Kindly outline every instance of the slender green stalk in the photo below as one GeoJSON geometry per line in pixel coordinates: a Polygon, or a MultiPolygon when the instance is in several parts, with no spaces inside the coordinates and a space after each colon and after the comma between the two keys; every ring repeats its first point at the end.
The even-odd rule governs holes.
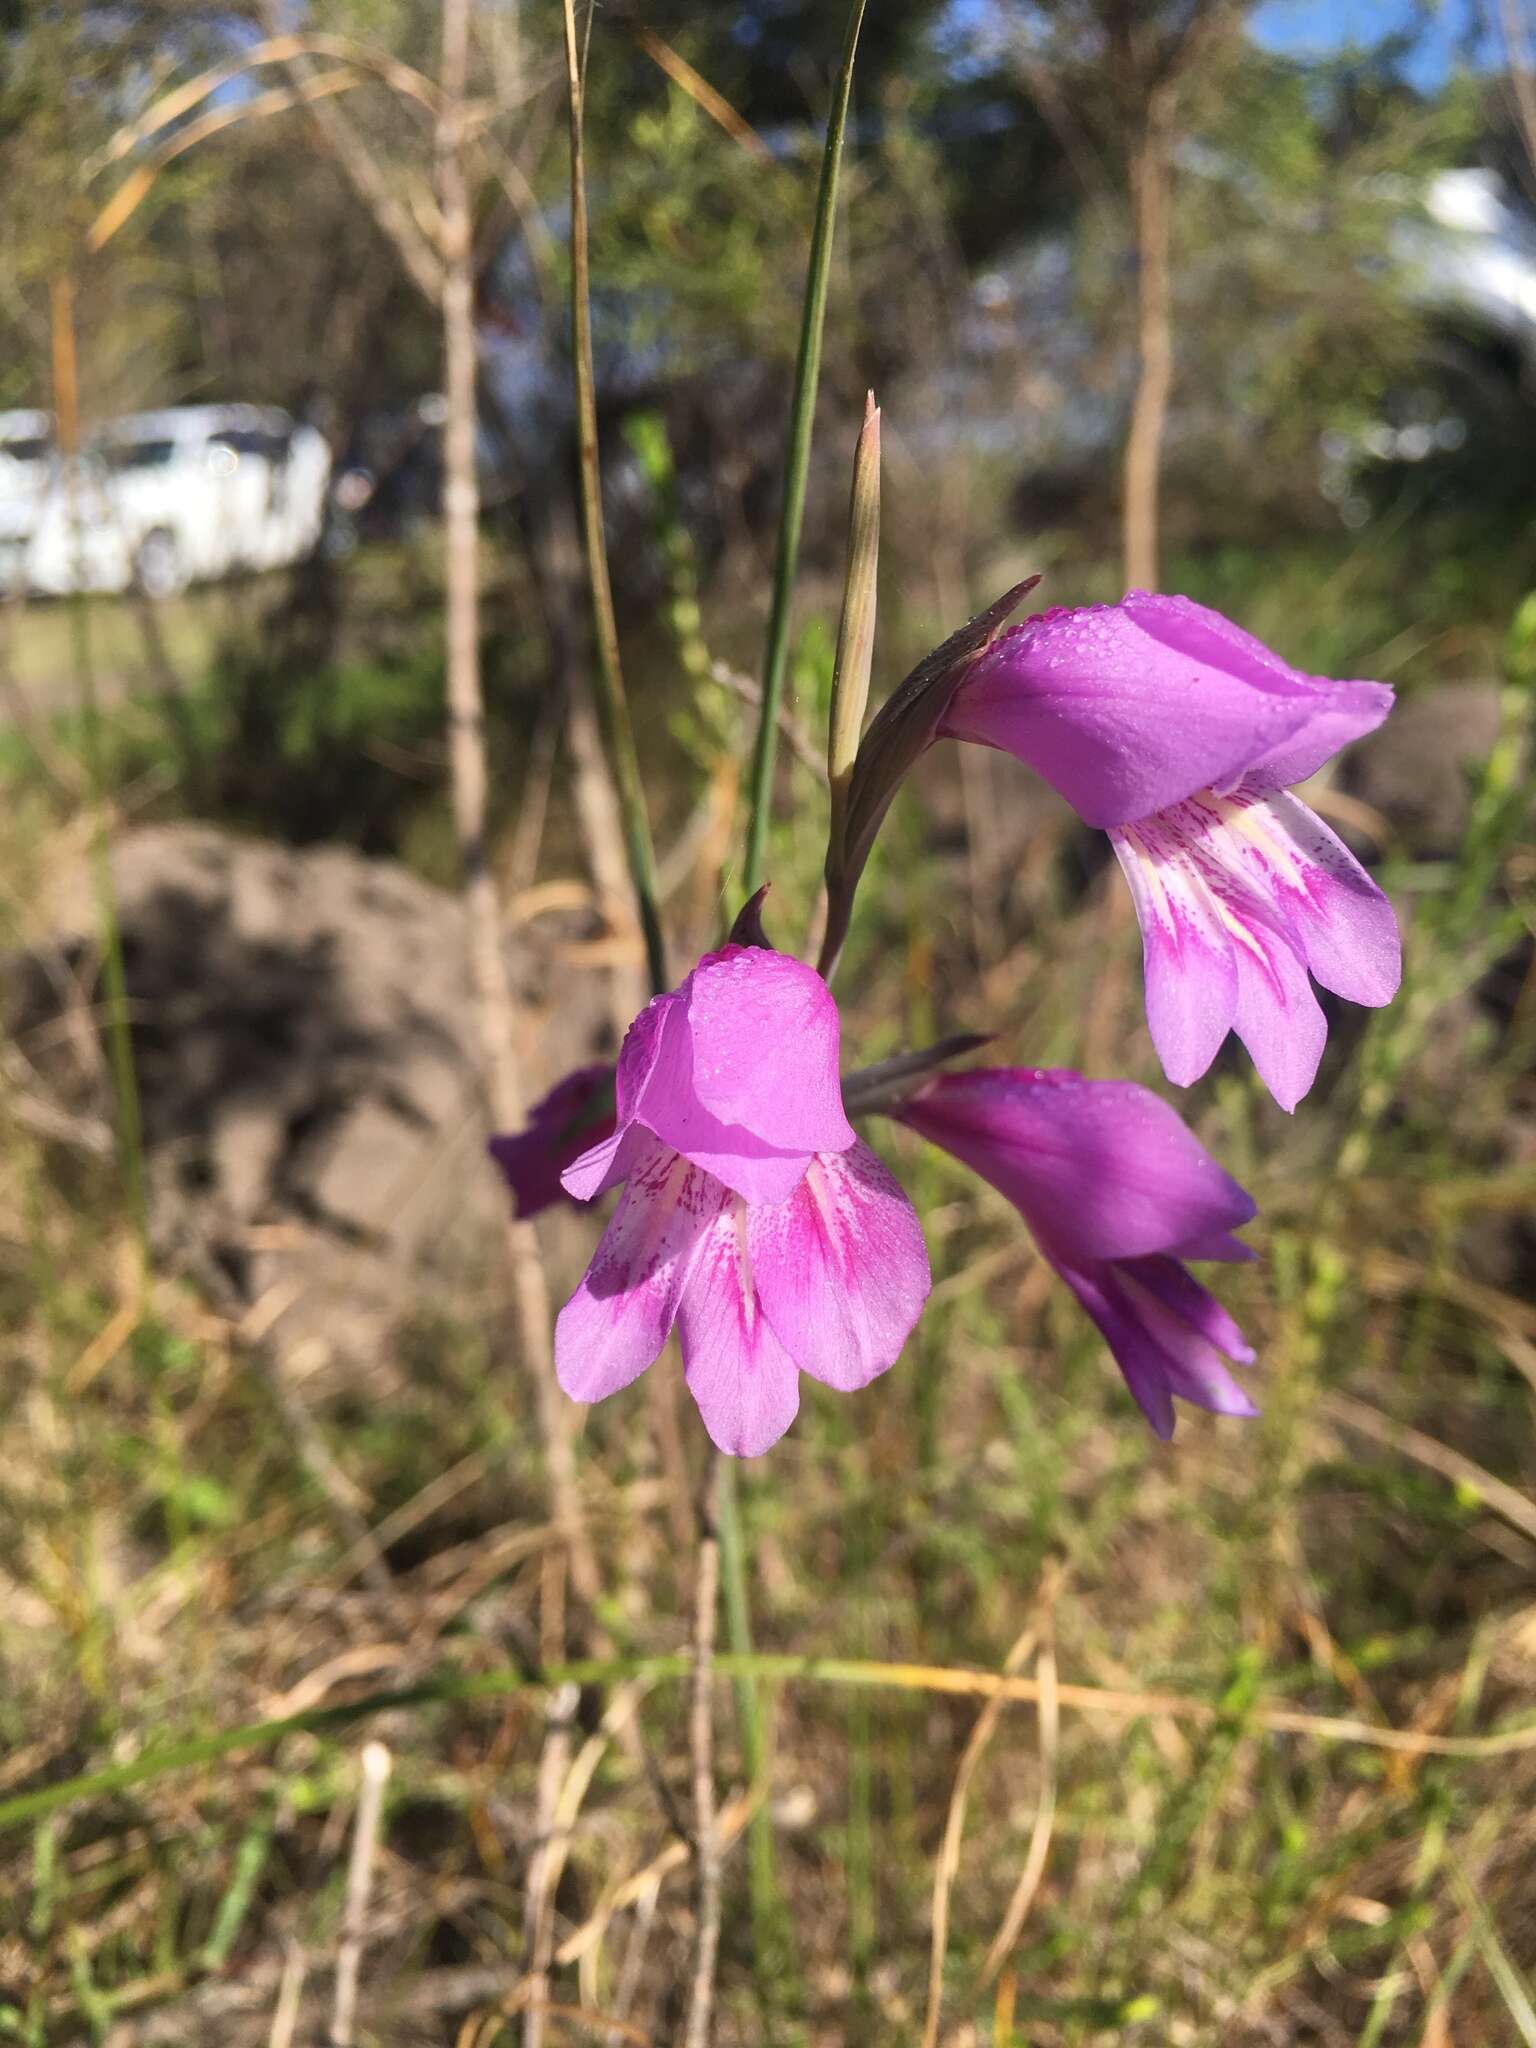
{"type": "Polygon", "coordinates": [[[578,50],[574,0],[564,0],[564,20],[569,112],[571,193],[571,317],[584,541],[593,610],[600,720],[617,787],[628,861],[636,896],[651,983],[658,993],[668,986],[654,851],[624,684],[604,533],[591,330],[587,203],[583,144],[584,62],[578,50]]]}
{"type": "MultiPolygon", "coordinates": [[[[735,1460],[718,1455],[716,1511],[721,1550],[722,1582],[728,1640],[734,1657],[751,1657],[753,1650],[749,1580],[736,1480],[735,1460]]],[[[771,1939],[778,1896],[772,1827],[763,1805],[755,1808],[748,1830],[749,1889],[754,1930],[761,1945],[771,1939]]],[[[735,1686],[743,1765],[749,1785],[755,1789],[766,1786],[768,1760],[759,1689],[752,1677],[738,1676],[735,1686]]]]}
{"type": "Polygon", "coordinates": [[[866,0],[853,0],[841,64],[828,125],[807,275],[791,411],[789,445],[765,655],[763,698],[750,778],[750,812],[743,875],[743,894],[750,896],[763,881],[773,773],[788,648],[789,620],[799,553],[825,317],[841,161],[857,43],[866,0]]]}
{"type": "MultiPolygon", "coordinates": [[[[749,898],[763,882],[774,766],[788,648],[789,619],[800,544],[827,299],[839,177],[855,56],[866,0],[853,0],[823,155],[799,337],[784,486],[765,659],[763,694],[750,777],[750,802],[743,872],[743,892],[749,898]]],[[[737,1667],[753,1657],[749,1581],[734,1465],[725,1458],[719,1478],[717,1507],[728,1640],[737,1667]]],[[[765,1806],[759,1803],[749,1824],[749,1876],[753,1931],[760,1950],[775,1945],[781,1931],[772,1828],[765,1806]]],[[[742,1668],[735,1684],[744,1764],[754,1787],[765,1783],[768,1761],[757,1682],[742,1668]]]]}

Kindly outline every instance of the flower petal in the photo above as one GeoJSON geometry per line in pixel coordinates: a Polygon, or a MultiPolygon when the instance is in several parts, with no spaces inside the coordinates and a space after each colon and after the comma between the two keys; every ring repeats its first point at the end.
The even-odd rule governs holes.
{"type": "Polygon", "coordinates": [[[1196,1234],[1169,1247],[1171,1254],[1180,1259],[1198,1261],[1216,1261],[1236,1263],[1252,1262],[1259,1256],[1254,1248],[1230,1233],[1217,1232],[1205,1234],[1196,1234]]]}
{"type": "Polygon", "coordinates": [[[1260,1411],[1228,1370],[1206,1326],[1225,1327],[1239,1338],[1238,1362],[1249,1362],[1251,1355],[1232,1322],[1188,1274],[1182,1276],[1187,1288],[1181,1291],[1165,1272],[1153,1287],[1146,1285],[1144,1268],[1118,1265],[1112,1272],[1107,1290],[1139,1324],[1146,1342],[1156,1346],[1163,1357],[1171,1393],[1215,1413],[1251,1418],[1260,1411]],[[1204,1298],[1198,1310],[1189,1291],[1204,1298]],[[1199,1314],[1198,1326],[1185,1311],[1199,1314]]]}
{"type": "Polygon", "coordinates": [[[780,1202],[798,1185],[814,1152],[845,1150],[855,1136],[843,1110],[839,1074],[840,1023],[835,1002],[819,974],[787,956],[755,947],[728,946],[704,959],[679,989],[655,1034],[654,1051],[632,1097],[621,1092],[620,1109],[635,1115],[657,1135],[750,1201],[780,1202]]]}
{"type": "Polygon", "coordinates": [[[584,1202],[592,1200],[617,1185],[629,1175],[638,1161],[648,1157],[655,1141],[647,1131],[632,1125],[621,1125],[616,1131],[578,1156],[560,1175],[561,1185],[574,1199],[584,1202]]]}
{"type": "Polygon", "coordinates": [[[1307,723],[1291,738],[1277,743],[1255,757],[1244,779],[1256,793],[1272,792],[1307,780],[1347,745],[1380,726],[1395,704],[1395,694],[1389,685],[1370,681],[1346,681],[1326,683],[1316,678],[1323,693],[1307,723]]]}
{"type": "Polygon", "coordinates": [[[1064,1269],[1062,1273],[1109,1344],[1129,1387],[1157,1435],[1168,1438],[1174,1430],[1173,1395],[1218,1414],[1251,1417],[1259,1412],[1205,1336],[1119,1267],[1102,1266],[1089,1273],[1064,1269]]]}
{"type": "Polygon", "coordinates": [[[724,1123],[743,1126],[782,1149],[841,1151],[853,1142],[854,1134],[842,1110],[839,1074],[840,1024],[836,1003],[820,974],[792,957],[763,948],[730,946],[703,959],[687,983],[688,1019],[693,1049],[693,1081],[701,1103],[724,1123]]]}
{"type": "Polygon", "coordinates": [[[1098,1268],[1093,1275],[1062,1266],[1057,1268],[1105,1339],[1127,1385],[1156,1435],[1166,1441],[1173,1436],[1175,1421],[1167,1359],[1107,1284],[1110,1268],[1098,1268]]]}
{"type": "Polygon", "coordinates": [[[1239,915],[1248,942],[1233,947],[1238,971],[1238,996],[1234,1029],[1253,1060],[1257,1072],[1280,1107],[1290,1113],[1313,1085],[1326,1043],[1327,1026],[1302,960],[1285,935],[1251,903],[1239,915]]]}
{"type": "Polygon", "coordinates": [[[767,1450],[788,1428],[798,1409],[798,1369],[769,1324],[755,1285],[749,1258],[747,1208],[741,1198],[728,1196],[704,1232],[696,1251],[677,1318],[687,1384],[715,1447],[730,1455],[755,1456],[767,1450]]]}
{"type": "Polygon", "coordinates": [[[1108,828],[1141,819],[1211,784],[1225,785],[1258,760],[1275,757],[1310,726],[1335,685],[1300,674],[1221,616],[1183,597],[1131,592],[1122,603],[1050,611],[1010,631],[976,662],[949,706],[939,734],[999,747],[1026,762],[1070,802],[1088,824],[1108,828]]]}
{"type": "Polygon", "coordinates": [[[1228,1358],[1244,1365],[1253,1363],[1255,1354],[1238,1325],[1217,1299],[1174,1257],[1160,1255],[1122,1262],[1120,1271],[1132,1279],[1228,1358]]]}
{"type": "Polygon", "coordinates": [[[1170,1106],[1146,1089],[1126,1081],[1088,1081],[1070,1072],[980,1069],[937,1077],[899,1110],[900,1119],[960,1159],[1014,1202],[1051,1257],[1070,1265],[1165,1251],[1196,1238],[1222,1235],[1255,1215],[1253,1199],[1219,1167],[1170,1106]]]}
{"type": "Polygon", "coordinates": [[[530,1110],[523,1130],[492,1136],[487,1148],[513,1195],[516,1215],[525,1220],[555,1203],[562,1194],[561,1170],[587,1150],[592,1140],[602,1141],[613,1131],[613,1067],[607,1062],[594,1062],[569,1073],[530,1110]]]}
{"type": "Polygon", "coordinates": [[[913,1206],[884,1163],[860,1140],[842,1154],[818,1154],[797,1190],[782,1204],[751,1209],[749,1223],[750,1259],[764,1313],[782,1344],[803,1370],[840,1391],[856,1391],[894,1363],[920,1313],[931,1286],[924,1236],[913,1206]]]}
{"type": "Polygon", "coordinates": [[[1382,1007],[1395,996],[1401,979],[1401,943],[1395,914],[1388,898],[1330,828],[1292,793],[1255,796],[1250,777],[1227,799],[1217,799],[1223,828],[1208,841],[1208,855],[1237,871],[1294,935],[1311,972],[1321,984],[1347,1000],[1371,1007],[1382,1007]]]}
{"type": "Polygon", "coordinates": [[[1112,847],[1130,886],[1143,938],[1146,1009],[1150,1034],[1166,1075],[1177,1085],[1188,1086],[1206,1072],[1235,1021],[1238,983],[1230,930],[1201,875],[1163,826],[1164,813],[1138,826],[1110,832],[1112,847]]]}
{"type": "Polygon", "coordinates": [[[594,1402],[631,1383],[658,1356],[671,1330],[690,1269],[707,1226],[726,1198],[725,1189],[676,1154],[639,1131],[632,1136],[633,1159],[628,1184],[580,1285],[557,1317],[555,1336],[556,1374],[562,1390],[575,1401],[594,1402]]]}
{"type": "Polygon", "coordinates": [[[1134,894],[1144,936],[1149,1027],[1169,1077],[1182,1084],[1204,1071],[1219,1042],[1218,1024],[1224,1017],[1248,1046],[1262,1076],[1284,1108],[1292,1109],[1315,1079],[1327,1025],[1307,982],[1307,968],[1339,994],[1376,1005],[1390,1000],[1400,977],[1400,945],[1393,907],[1334,834],[1293,795],[1257,796],[1245,781],[1226,796],[1207,790],[1110,836],[1134,894]]]}

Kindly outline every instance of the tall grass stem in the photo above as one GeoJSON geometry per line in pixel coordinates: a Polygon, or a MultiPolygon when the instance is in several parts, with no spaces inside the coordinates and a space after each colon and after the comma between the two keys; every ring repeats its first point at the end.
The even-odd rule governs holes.
{"type": "Polygon", "coordinates": [[[842,155],[857,44],[866,0],[853,1],[828,125],[808,265],[791,408],[788,453],[765,654],[762,709],[750,775],[750,807],[742,893],[749,897],[763,882],[779,721],[788,651],[790,617],[799,555],[823,338],[842,155]]]}

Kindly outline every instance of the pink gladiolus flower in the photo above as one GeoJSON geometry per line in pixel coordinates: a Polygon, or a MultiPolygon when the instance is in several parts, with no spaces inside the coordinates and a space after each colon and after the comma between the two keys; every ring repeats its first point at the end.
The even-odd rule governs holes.
{"type": "Polygon", "coordinates": [[[1254,1216],[1255,1204],[1205,1151],[1174,1111],[1149,1091],[1126,1081],[1088,1081],[1073,1073],[997,1068],[940,1076],[893,1113],[998,1188],[1020,1211],[1047,1259],[1074,1292],[1104,1337],[1155,1433],[1166,1439],[1174,1429],[1173,1396],[1220,1414],[1252,1416],[1257,1410],[1222,1360],[1248,1365],[1255,1357],[1234,1321],[1181,1263],[1187,1259],[1238,1261],[1254,1256],[1231,1232],[1254,1216]]]}
{"type": "Polygon", "coordinates": [[[730,944],[703,959],[675,992],[654,999],[629,1028],[617,1065],[617,1128],[564,1171],[564,1187],[583,1201],[624,1180],[624,1193],[583,1280],[556,1322],[556,1368],[561,1387],[575,1400],[593,1403],[629,1384],[657,1357],[676,1322],[689,1386],[714,1444],[727,1453],[755,1456],[781,1437],[797,1411],[800,1370],[842,1391],[857,1390],[894,1363],[930,1289],[921,1227],[907,1197],[846,1120],[839,1087],[839,1012],[825,982],[810,968],[768,949],[730,944]]]}
{"type": "Polygon", "coordinates": [[[519,1218],[525,1220],[564,1198],[560,1174],[595,1142],[611,1136],[615,1122],[613,1107],[614,1070],[611,1062],[595,1062],[569,1073],[529,1111],[527,1124],[522,1131],[492,1136],[487,1149],[505,1178],[519,1218]]]}
{"type": "Polygon", "coordinates": [[[973,666],[951,700],[938,732],[1012,752],[1054,786],[1089,824],[1106,830],[1131,887],[1143,935],[1148,1022],[1168,1078],[1185,1086],[1206,1072],[1229,1029],[1241,1038],[1277,1102],[1290,1111],[1313,1083],[1327,1030],[1307,975],[1348,1000],[1375,1007],[1392,999],[1400,979],[1400,939],[1390,903],[1343,844],[1289,789],[1385,718],[1394,700],[1388,686],[1368,681],[1335,682],[1299,673],[1227,619],[1183,597],[1131,592],[1119,605],[1048,611],[1003,635],[973,666]]]}

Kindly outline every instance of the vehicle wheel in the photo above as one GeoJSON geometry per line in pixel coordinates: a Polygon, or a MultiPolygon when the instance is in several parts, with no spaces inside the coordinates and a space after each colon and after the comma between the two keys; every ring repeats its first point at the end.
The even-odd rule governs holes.
{"type": "Polygon", "coordinates": [[[140,543],[134,558],[135,579],[141,591],[149,598],[158,600],[176,595],[187,586],[189,575],[175,536],[168,529],[152,530],[140,543]]]}

